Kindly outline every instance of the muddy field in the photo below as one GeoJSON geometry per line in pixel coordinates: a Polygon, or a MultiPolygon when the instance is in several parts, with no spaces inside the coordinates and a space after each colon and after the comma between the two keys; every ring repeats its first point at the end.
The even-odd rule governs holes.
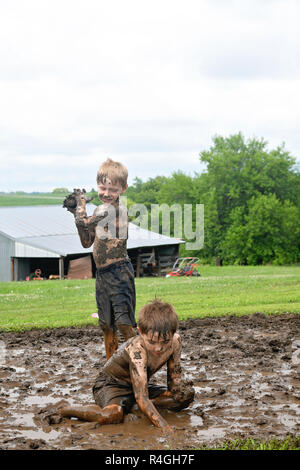
{"type": "MultiPolygon", "coordinates": [[[[261,313],[250,316],[195,319],[180,323],[183,347],[182,364],[186,379],[193,380],[196,392],[194,404],[178,414],[162,410],[162,415],[177,429],[173,437],[166,437],[134,408],[123,424],[102,426],[73,419],[65,419],[59,424],[49,424],[43,409],[63,399],[75,404],[93,403],[92,386],[105,357],[102,334],[98,327],[40,330],[18,333],[0,333],[0,449],[195,449],[201,444],[217,444],[231,438],[284,438],[287,434],[295,435],[300,433],[300,315],[265,316],[261,313]]],[[[166,370],[162,369],[155,376],[156,383],[163,383],[166,379],[166,370]]]]}

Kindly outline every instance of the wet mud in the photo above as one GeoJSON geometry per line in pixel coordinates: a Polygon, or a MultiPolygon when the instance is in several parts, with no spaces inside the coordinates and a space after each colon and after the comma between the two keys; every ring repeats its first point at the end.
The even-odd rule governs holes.
{"type": "MultiPolygon", "coordinates": [[[[100,426],[95,423],[83,422],[73,418],[53,419],[46,412],[62,400],[75,404],[93,403],[92,388],[99,369],[104,364],[105,356],[102,331],[96,326],[77,328],[40,330],[18,333],[0,333],[1,354],[0,359],[0,449],[195,449],[202,444],[215,445],[233,438],[284,438],[288,435],[300,435],[300,315],[265,316],[259,313],[250,316],[192,319],[179,323],[183,346],[182,367],[185,379],[194,381],[195,401],[185,410],[178,412],[162,410],[161,414],[177,431],[171,436],[165,436],[142,415],[135,407],[122,424],[100,426]]],[[[166,368],[154,375],[156,383],[166,383],[166,368]]]]}

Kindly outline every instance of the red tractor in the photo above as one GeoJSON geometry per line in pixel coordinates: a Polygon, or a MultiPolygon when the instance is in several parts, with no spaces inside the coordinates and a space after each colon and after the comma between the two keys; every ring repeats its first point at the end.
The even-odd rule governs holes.
{"type": "Polygon", "coordinates": [[[171,271],[165,276],[167,277],[184,276],[200,276],[200,274],[196,268],[195,267],[199,260],[199,258],[191,257],[187,257],[183,258],[178,258],[175,262],[171,271]]]}

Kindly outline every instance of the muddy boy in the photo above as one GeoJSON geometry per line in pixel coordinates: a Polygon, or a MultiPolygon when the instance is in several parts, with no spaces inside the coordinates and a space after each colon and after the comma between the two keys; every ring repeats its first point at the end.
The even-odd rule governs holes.
{"type": "Polygon", "coordinates": [[[117,424],[122,422],[125,414],[129,412],[135,403],[145,415],[149,418],[150,422],[165,432],[174,431],[160,414],[156,407],[177,411],[187,407],[194,400],[194,389],[182,383],[180,359],[181,353],[181,344],[180,335],[176,332],[178,325],[178,318],[174,308],[169,304],[156,300],[141,308],[139,312],[138,330],[139,334],[131,338],[121,346],[105,364],[97,378],[93,389],[93,393],[96,405],[74,406],[64,406],[58,410],[59,416],[70,417],[76,417],[83,420],[97,422],[101,424],[117,424]],[[148,380],[165,364],[167,364],[167,386],[153,384],[148,380]]]}
{"type": "Polygon", "coordinates": [[[92,216],[87,216],[86,203],[90,201],[86,196],[86,190],[74,189],[73,193],[66,198],[63,206],[74,214],[77,230],[83,247],[88,248],[93,244],[93,256],[96,266],[96,294],[99,322],[104,334],[104,340],[107,360],[111,357],[118,347],[117,329],[123,335],[126,340],[135,335],[136,331],[135,313],[136,297],[134,279],[134,271],[127,253],[128,223],[128,216],[126,208],[120,201],[120,195],[124,193],[128,186],[127,182],[128,172],[125,166],[108,158],[100,167],[97,173],[98,196],[103,204],[96,208],[92,216]]]}

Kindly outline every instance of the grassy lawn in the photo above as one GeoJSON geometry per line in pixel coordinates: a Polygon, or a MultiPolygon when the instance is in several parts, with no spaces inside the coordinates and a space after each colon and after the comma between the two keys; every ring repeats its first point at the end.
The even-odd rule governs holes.
{"type": "Polygon", "coordinates": [[[257,450],[300,450],[300,436],[289,436],[285,439],[271,439],[264,441],[257,439],[236,439],[225,442],[222,446],[210,447],[204,445],[198,450],[252,450],[250,451],[257,450]]]}
{"type": "MultiPolygon", "coordinates": [[[[181,320],[193,317],[215,316],[232,314],[239,315],[263,312],[268,314],[291,313],[300,313],[300,266],[289,266],[285,267],[271,266],[248,267],[232,266],[224,267],[202,266],[200,269],[201,277],[195,278],[144,278],[136,279],[137,303],[137,311],[144,304],[155,297],[171,303],[175,306],[181,320]]],[[[77,326],[88,324],[97,324],[97,319],[92,318],[91,314],[97,311],[95,299],[95,279],[89,280],[39,281],[0,283],[0,330],[17,330],[48,327],[77,326]]]]}

